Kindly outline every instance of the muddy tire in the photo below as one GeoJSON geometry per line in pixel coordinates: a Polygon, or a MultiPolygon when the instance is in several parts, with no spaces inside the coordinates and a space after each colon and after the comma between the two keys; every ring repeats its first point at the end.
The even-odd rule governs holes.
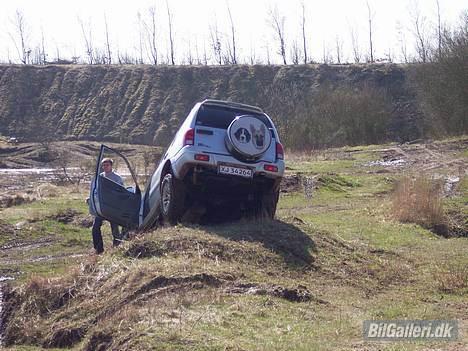
{"type": "Polygon", "coordinates": [[[164,225],[165,224],[175,225],[180,221],[184,213],[185,205],[185,197],[186,193],[185,186],[183,182],[175,178],[172,174],[169,173],[164,176],[161,186],[161,214],[164,225]]]}
{"type": "Polygon", "coordinates": [[[268,189],[263,191],[257,195],[255,217],[262,219],[274,219],[275,214],[276,212],[277,204],[279,197],[279,191],[272,189],[268,189]]]}

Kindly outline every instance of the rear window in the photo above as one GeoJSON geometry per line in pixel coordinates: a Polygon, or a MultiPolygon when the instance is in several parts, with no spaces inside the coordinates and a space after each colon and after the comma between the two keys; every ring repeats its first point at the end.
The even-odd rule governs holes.
{"type": "Polygon", "coordinates": [[[197,114],[196,123],[197,126],[203,126],[223,129],[227,129],[231,122],[238,116],[245,115],[254,116],[258,118],[264,122],[268,128],[273,128],[269,120],[265,115],[253,112],[240,110],[238,109],[218,106],[214,106],[202,105],[199,110],[197,114]]]}

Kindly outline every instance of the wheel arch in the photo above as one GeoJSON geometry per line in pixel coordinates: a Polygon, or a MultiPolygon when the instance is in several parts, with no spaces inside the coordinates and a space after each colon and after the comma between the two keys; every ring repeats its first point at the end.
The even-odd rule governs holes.
{"type": "Polygon", "coordinates": [[[172,167],[172,164],[170,160],[167,160],[164,165],[161,172],[160,176],[159,185],[161,189],[162,182],[166,174],[171,173],[173,176],[174,174],[172,167]]]}

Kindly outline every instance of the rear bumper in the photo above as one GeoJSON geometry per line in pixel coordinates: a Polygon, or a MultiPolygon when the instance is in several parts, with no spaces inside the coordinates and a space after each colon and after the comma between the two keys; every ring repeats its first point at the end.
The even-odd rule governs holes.
{"type": "Polygon", "coordinates": [[[244,163],[229,155],[225,155],[203,152],[203,153],[192,150],[188,147],[182,149],[182,152],[177,155],[174,160],[171,160],[174,174],[177,178],[182,179],[186,176],[187,172],[196,166],[200,166],[204,168],[209,168],[216,171],[219,164],[225,164],[252,169],[253,173],[253,177],[264,177],[276,180],[283,178],[285,167],[283,160],[278,160],[274,163],[260,160],[260,161],[253,163],[244,163]],[[201,161],[195,160],[195,154],[200,154],[209,155],[209,161],[201,161]],[[278,168],[277,172],[266,171],[264,168],[265,165],[274,165],[278,168]]]}

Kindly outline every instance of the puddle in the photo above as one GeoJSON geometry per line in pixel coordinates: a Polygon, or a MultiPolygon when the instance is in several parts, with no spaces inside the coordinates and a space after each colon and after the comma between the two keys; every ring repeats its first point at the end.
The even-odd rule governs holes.
{"type": "Polygon", "coordinates": [[[444,187],[444,193],[447,194],[451,194],[457,184],[460,180],[460,177],[456,176],[448,176],[445,178],[444,187]]]}
{"type": "Polygon", "coordinates": [[[393,159],[389,160],[384,160],[372,161],[367,163],[366,166],[376,166],[391,167],[395,167],[404,165],[408,162],[406,160],[402,159],[393,159]]]}
{"type": "Polygon", "coordinates": [[[0,174],[13,175],[19,175],[24,174],[22,175],[33,174],[43,174],[52,173],[56,171],[57,171],[57,169],[51,168],[24,168],[20,169],[8,168],[0,168],[0,174]]]}

